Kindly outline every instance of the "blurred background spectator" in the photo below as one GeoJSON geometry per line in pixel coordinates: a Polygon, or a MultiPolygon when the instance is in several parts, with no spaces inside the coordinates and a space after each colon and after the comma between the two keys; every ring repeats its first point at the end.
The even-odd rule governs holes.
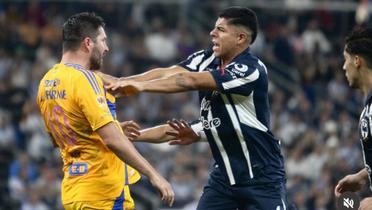
{"type": "MultiPolygon", "coordinates": [[[[310,0],[212,1],[185,0],[181,1],[161,0],[91,1],[0,1],[0,202],[0,209],[18,209],[27,210],[62,209],[60,200],[61,162],[58,151],[53,148],[35,104],[35,98],[38,83],[44,74],[61,56],[61,26],[65,19],[76,12],[94,11],[106,20],[110,48],[103,70],[112,75],[125,76],[141,73],[150,68],[169,65],[186,58],[190,53],[210,46],[209,32],[212,28],[219,10],[230,5],[247,5],[257,12],[260,24],[260,33],[251,50],[268,65],[270,80],[270,98],[272,114],[272,130],[281,139],[283,152],[286,158],[287,181],[289,200],[301,210],[313,210],[336,209],[333,191],[336,181],[345,175],[359,170],[363,165],[357,131],[358,116],[364,100],[359,93],[349,88],[342,70],[342,53],[344,36],[357,25],[367,23],[370,8],[368,1],[328,0],[310,0]]],[[[202,143],[184,147],[138,143],[137,148],[172,184],[176,193],[174,209],[194,210],[208,176],[208,171],[212,164],[208,144],[202,143]]],[[[167,95],[145,93],[138,96],[118,101],[119,120],[136,120],[143,128],[162,123],[171,118],[182,118],[192,120],[198,117],[198,96],[194,93],[186,93],[167,95]]],[[[131,188],[139,209],[167,209],[160,202],[147,181],[144,179],[131,188]]],[[[371,194],[367,189],[360,193],[361,198],[371,194]]]]}

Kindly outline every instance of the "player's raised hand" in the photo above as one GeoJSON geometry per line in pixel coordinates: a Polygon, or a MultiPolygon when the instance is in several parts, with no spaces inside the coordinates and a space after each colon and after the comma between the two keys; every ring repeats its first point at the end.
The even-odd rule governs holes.
{"type": "Polygon", "coordinates": [[[120,122],[120,125],[124,133],[128,138],[131,141],[135,140],[141,134],[139,130],[140,130],[140,126],[135,122],[131,120],[132,121],[126,121],[120,122]]]}
{"type": "Polygon", "coordinates": [[[155,175],[154,177],[149,177],[152,185],[159,190],[161,197],[162,201],[169,205],[170,206],[172,206],[174,201],[175,195],[173,190],[171,186],[163,177],[159,175],[155,175]]]}
{"type": "Polygon", "coordinates": [[[169,131],[167,131],[166,134],[175,137],[175,139],[170,141],[169,142],[170,145],[188,145],[200,140],[200,138],[191,128],[186,121],[182,120],[183,119],[179,120],[173,119],[169,121],[166,122],[175,130],[169,131]]]}
{"type": "Polygon", "coordinates": [[[142,87],[140,82],[138,82],[130,80],[122,80],[118,81],[109,85],[107,85],[104,87],[116,97],[129,96],[135,95],[142,91],[142,87]]]}
{"type": "Polygon", "coordinates": [[[351,174],[353,175],[348,175],[341,179],[336,186],[334,192],[336,197],[339,197],[343,192],[350,191],[354,192],[358,191],[365,185],[365,181],[357,174],[351,174]]]}

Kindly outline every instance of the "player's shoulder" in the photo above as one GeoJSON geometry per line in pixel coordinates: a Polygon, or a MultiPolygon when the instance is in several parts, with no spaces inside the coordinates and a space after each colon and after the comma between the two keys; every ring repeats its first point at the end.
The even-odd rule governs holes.
{"type": "Polygon", "coordinates": [[[265,64],[258,58],[257,57],[250,54],[248,54],[244,56],[241,56],[233,62],[226,67],[227,68],[228,68],[231,70],[235,69],[236,71],[245,73],[246,74],[250,74],[254,72],[256,72],[259,74],[267,74],[267,69],[265,64]]]}
{"type": "Polygon", "coordinates": [[[198,57],[202,60],[207,58],[213,55],[213,51],[210,49],[202,49],[204,50],[200,50],[195,52],[190,55],[189,55],[187,59],[192,59],[196,57],[198,57]]]}

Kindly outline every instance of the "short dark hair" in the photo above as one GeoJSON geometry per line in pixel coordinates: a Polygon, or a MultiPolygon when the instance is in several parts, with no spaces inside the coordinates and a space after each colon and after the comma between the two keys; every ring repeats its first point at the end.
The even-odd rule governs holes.
{"type": "Polygon", "coordinates": [[[98,31],[99,27],[104,27],[105,24],[102,18],[94,13],[84,12],[73,15],[63,24],[62,36],[63,46],[63,51],[76,50],[80,45],[84,38],[89,37],[95,41],[98,35],[98,31]]]}
{"type": "Polygon", "coordinates": [[[372,69],[372,30],[371,26],[366,28],[357,28],[352,31],[349,36],[346,37],[345,51],[353,55],[359,55],[365,59],[367,67],[372,69]]]}
{"type": "Polygon", "coordinates": [[[228,23],[235,25],[238,25],[249,28],[253,33],[252,32],[252,37],[251,44],[254,42],[257,36],[258,26],[258,22],[256,14],[253,10],[249,9],[250,8],[234,6],[223,10],[219,15],[220,18],[224,18],[228,20],[228,23]]]}

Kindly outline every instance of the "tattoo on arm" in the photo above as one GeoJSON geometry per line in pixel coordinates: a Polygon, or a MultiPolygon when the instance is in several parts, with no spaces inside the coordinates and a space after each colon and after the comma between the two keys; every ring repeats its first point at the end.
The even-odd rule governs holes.
{"type": "Polygon", "coordinates": [[[177,75],[175,80],[176,84],[177,85],[181,87],[186,88],[188,87],[186,81],[185,77],[184,79],[184,74],[179,74],[177,75]]]}

